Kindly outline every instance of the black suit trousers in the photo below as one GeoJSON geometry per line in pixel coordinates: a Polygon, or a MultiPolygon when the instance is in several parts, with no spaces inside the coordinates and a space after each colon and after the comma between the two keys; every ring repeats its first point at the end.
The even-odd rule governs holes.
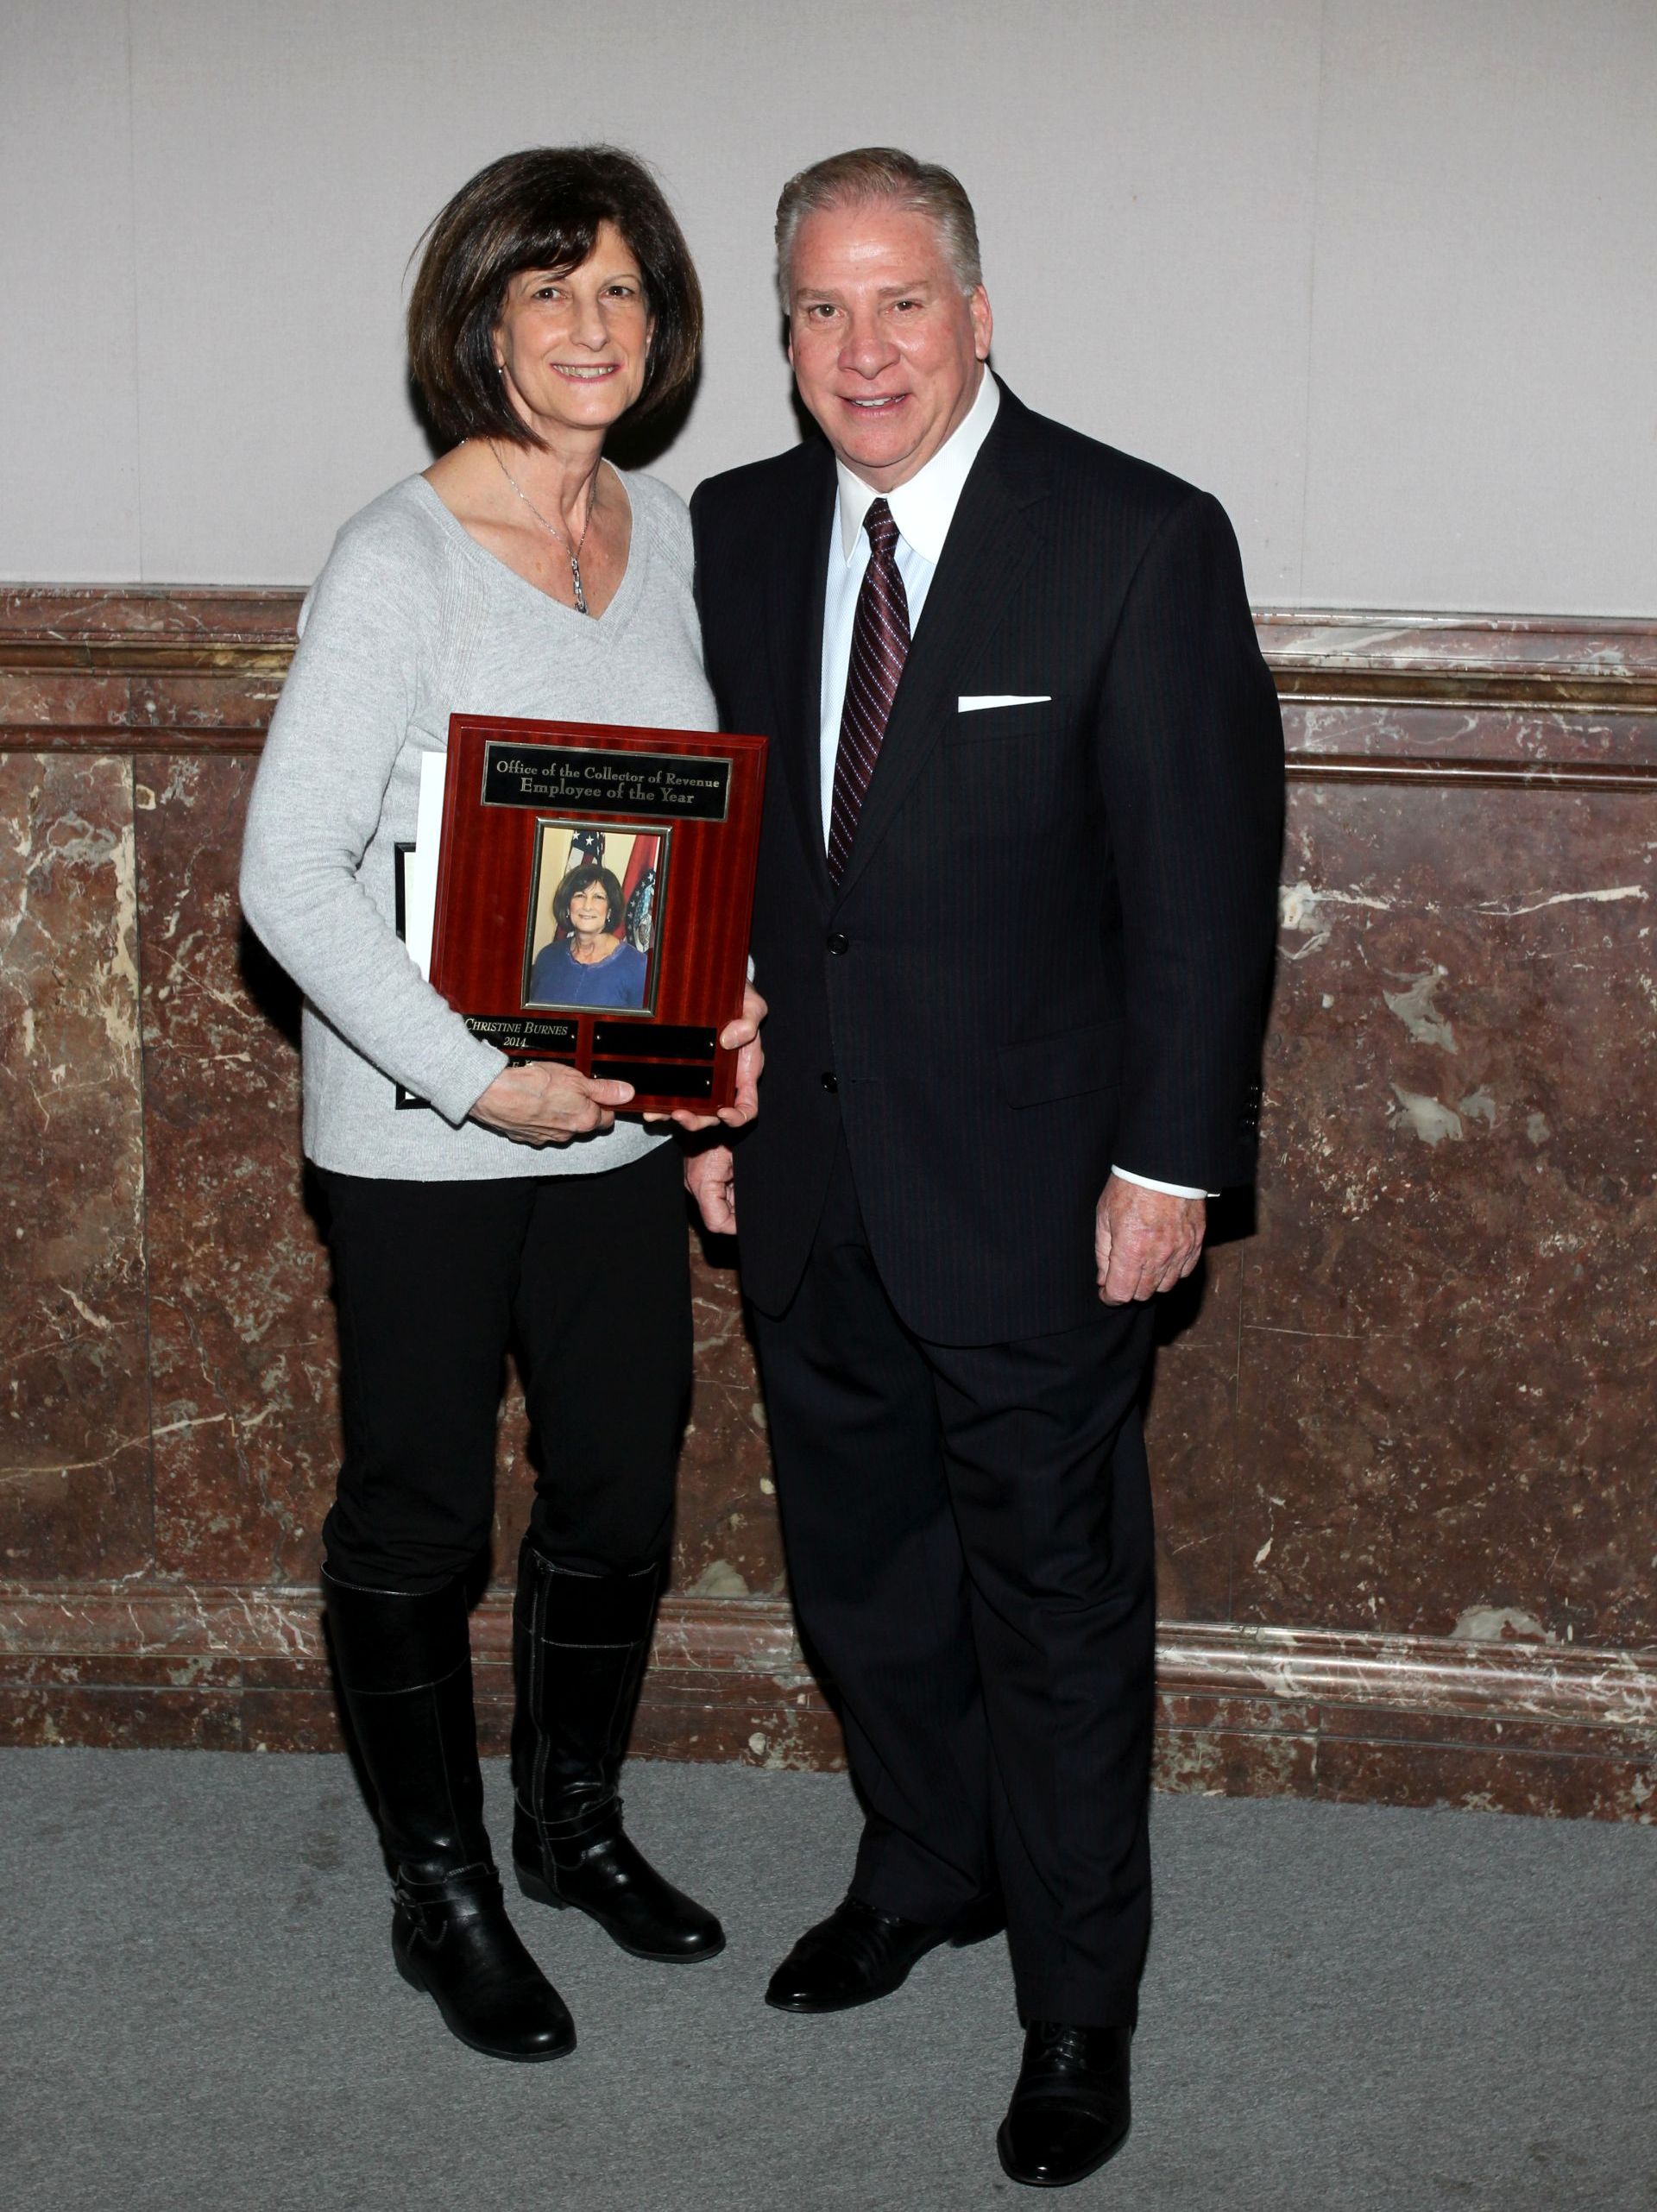
{"type": "Polygon", "coordinates": [[[781,1316],[753,1315],[772,1433],[792,1596],[808,1650],[836,1698],[866,1819],[851,1889],[870,1905],[932,1925],[948,1923],[999,1881],[1006,1901],[1017,1995],[1024,2016],[1096,2026],[1131,2025],[1151,1914],[1147,1824],[1154,1642],[1152,1523],[1140,1408],[1151,1339],[1149,1307],[1103,1308],[1081,1327],[1010,1343],[965,1347],[923,1342],[900,1320],[873,1264],[843,1142],[803,1282],[781,1316]]]}

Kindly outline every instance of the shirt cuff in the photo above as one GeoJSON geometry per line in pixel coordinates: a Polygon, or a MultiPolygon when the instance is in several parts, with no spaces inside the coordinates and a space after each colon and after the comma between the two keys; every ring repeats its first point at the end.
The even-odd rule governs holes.
{"type": "Polygon", "coordinates": [[[1150,1189],[1187,1199],[1214,1198],[1219,1196],[1219,1193],[1162,1181],[1135,1173],[1113,1163],[1112,1172],[1116,1177],[1150,1189]]]}

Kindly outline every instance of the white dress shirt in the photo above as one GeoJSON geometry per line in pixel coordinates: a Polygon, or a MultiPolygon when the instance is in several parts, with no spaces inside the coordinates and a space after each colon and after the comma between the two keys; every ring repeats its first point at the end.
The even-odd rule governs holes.
{"type": "MultiPolygon", "coordinates": [[[[899,534],[895,556],[907,600],[911,639],[918,627],[926,598],[967,476],[995,420],[1000,392],[993,376],[984,370],[972,408],[944,444],[913,477],[883,495],[836,457],[838,495],[831,531],[825,603],[821,686],[820,794],[825,850],[828,838],[835,766],[858,597],[872,552],[864,520],[875,498],[885,496],[899,534]]],[[[1112,1171],[1122,1179],[1177,1196],[1200,1198],[1205,1192],[1138,1175],[1118,1164],[1112,1171]]]]}

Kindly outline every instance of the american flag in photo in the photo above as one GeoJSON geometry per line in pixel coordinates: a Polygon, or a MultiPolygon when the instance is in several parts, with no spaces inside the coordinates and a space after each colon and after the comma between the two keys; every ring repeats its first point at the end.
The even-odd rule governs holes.
{"type": "Polygon", "coordinates": [[[573,830],[564,873],[567,874],[576,867],[588,864],[602,865],[605,848],[605,838],[602,831],[595,828],[583,828],[573,830]]]}

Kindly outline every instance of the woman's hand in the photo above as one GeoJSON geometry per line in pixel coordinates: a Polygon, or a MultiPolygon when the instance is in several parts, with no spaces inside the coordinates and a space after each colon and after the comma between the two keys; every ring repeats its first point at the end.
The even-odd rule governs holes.
{"type": "Polygon", "coordinates": [[[767,1004],[750,982],[745,986],[742,1013],[720,1032],[720,1045],[738,1053],[734,1103],[714,1115],[701,1114],[689,1109],[677,1109],[668,1118],[684,1131],[694,1132],[721,1125],[738,1129],[755,1118],[759,1110],[757,1086],[764,1068],[764,1049],[758,1032],[768,1011],[767,1004]]]}
{"type": "Polygon", "coordinates": [[[575,1138],[612,1127],[615,1111],[633,1098],[633,1087],[623,1081],[586,1077],[562,1063],[542,1062],[509,1067],[496,1077],[475,1104],[469,1118],[520,1143],[536,1147],[566,1144],[575,1138]]]}

